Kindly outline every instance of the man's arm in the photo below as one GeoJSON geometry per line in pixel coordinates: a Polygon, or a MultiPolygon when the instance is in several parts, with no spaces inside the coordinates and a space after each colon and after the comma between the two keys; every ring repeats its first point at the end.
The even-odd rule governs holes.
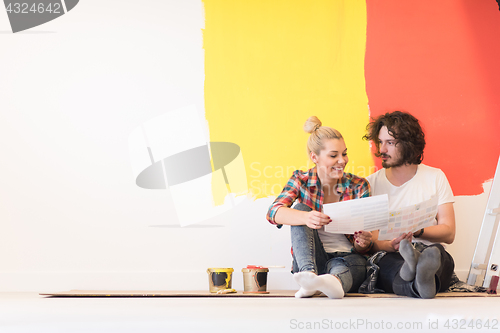
{"type": "MultiPolygon", "coordinates": [[[[437,243],[442,242],[450,244],[454,241],[455,235],[455,219],[453,203],[446,203],[438,206],[438,213],[436,217],[438,223],[437,225],[424,228],[424,232],[421,237],[415,239],[423,239],[437,243]]],[[[378,231],[372,232],[374,241],[374,251],[381,251],[394,252],[399,250],[399,244],[402,239],[407,238],[411,243],[412,237],[412,233],[404,234],[390,241],[382,241],[378,240],[378,231]]],[[[416,234],[420,234],[420,230],[414,233],[416,234]]]]}
{"type": "MultiPolygon", "coordinates": [[[[455,216],[454,212],[453,203],[446,203],[438,206],[438,213],[436,217],[438,224],[434,226],[431,226],[424,228],[424,231],[421,237],[415,239],[424,239],[436,243],[441,242],[445,243],[450,244],[454,241],[455,235],[455,216]]],[[[420,234],[420,231],[416,231],[414,235],[420,234]]]]}

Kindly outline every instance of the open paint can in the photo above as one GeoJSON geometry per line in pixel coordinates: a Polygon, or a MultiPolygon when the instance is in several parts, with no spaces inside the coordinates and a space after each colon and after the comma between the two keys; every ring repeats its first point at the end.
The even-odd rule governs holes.
{"type": "Polygon", "coordinates": [[[232,278],[233,268],[207,268],[207,272],[209,276],[209,291],[216,294],[219,290],[230,289],[232,288],[232,278]]]}
{"type": "Polygon", "coordinates": [[[248,265],[247,267],[242,269],[244,282],[244,293],[266,294],[270,292],[266,291],[267,285],[267,275],[270,269],[260,266],[248,265]]]}

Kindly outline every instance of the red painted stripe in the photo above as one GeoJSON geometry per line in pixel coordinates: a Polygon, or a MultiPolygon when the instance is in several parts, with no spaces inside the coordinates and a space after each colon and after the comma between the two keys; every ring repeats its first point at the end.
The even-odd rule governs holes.
{"type": "Polygon", "coordinates": [[[423,163],[442,169],[446,174],[456,195],[470,195],[482,193],[482,183],[493,177],[500,150],[500,14],[497,3],[493,0],[472,1],[468,0],[427,0],[413,1],[387,0],[367,0],[367,41],[365,69],[367,93],[372,117],[388,111],[399,110],[410,112],[422,122],[428,140],[423,163]]]}

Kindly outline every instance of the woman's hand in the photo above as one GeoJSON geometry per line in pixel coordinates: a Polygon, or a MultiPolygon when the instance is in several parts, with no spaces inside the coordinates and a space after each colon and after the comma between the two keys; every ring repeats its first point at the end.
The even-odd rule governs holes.
{"type": "Polygon", "coordinates": [[[309,228],[314,229],[319,229],[324,226],[329,224],[332,221],[329,216],[317,211],[310,211],[306,213],[306,219],[305,223],[309,228]]]}
{"type": "Polygon", "coordinates": [[[354,238],[355,242],[359,247],[361,249],[367,248],[371,243],[372,241],[372,233],[368,231],[359,231],[354,233],[354,238]]]}

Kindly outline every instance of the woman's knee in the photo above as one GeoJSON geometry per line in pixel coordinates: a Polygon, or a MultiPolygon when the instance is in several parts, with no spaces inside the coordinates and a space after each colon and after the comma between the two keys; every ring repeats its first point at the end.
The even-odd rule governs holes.
{"type": "Polygon", "coordinates": [[[349,267],[354,266],[361,266],[365,267],[366,263],[366,258],[358,254],[351,254],[341,258],[347,263],[345,264],[349,267]]]}
{"type": "Polygon", "coordinates": [[[365,265],[366,261],[361,255],[359,259],[354,257],[350,258],[342,257],[331,259],[328,263],[328,273],[332,274],[336,276],[340,279],[345,292],[356,292],[361,284],[366,278],[366,267],[365,265]]]}
{"type": "Polygon", "coordinates": [[[301,211],[307,211],[305,212],[312,211],[312,209],[308,206],[302,203],[297,203],[294,207],[293,205],[293,209],[301,211]]]}

